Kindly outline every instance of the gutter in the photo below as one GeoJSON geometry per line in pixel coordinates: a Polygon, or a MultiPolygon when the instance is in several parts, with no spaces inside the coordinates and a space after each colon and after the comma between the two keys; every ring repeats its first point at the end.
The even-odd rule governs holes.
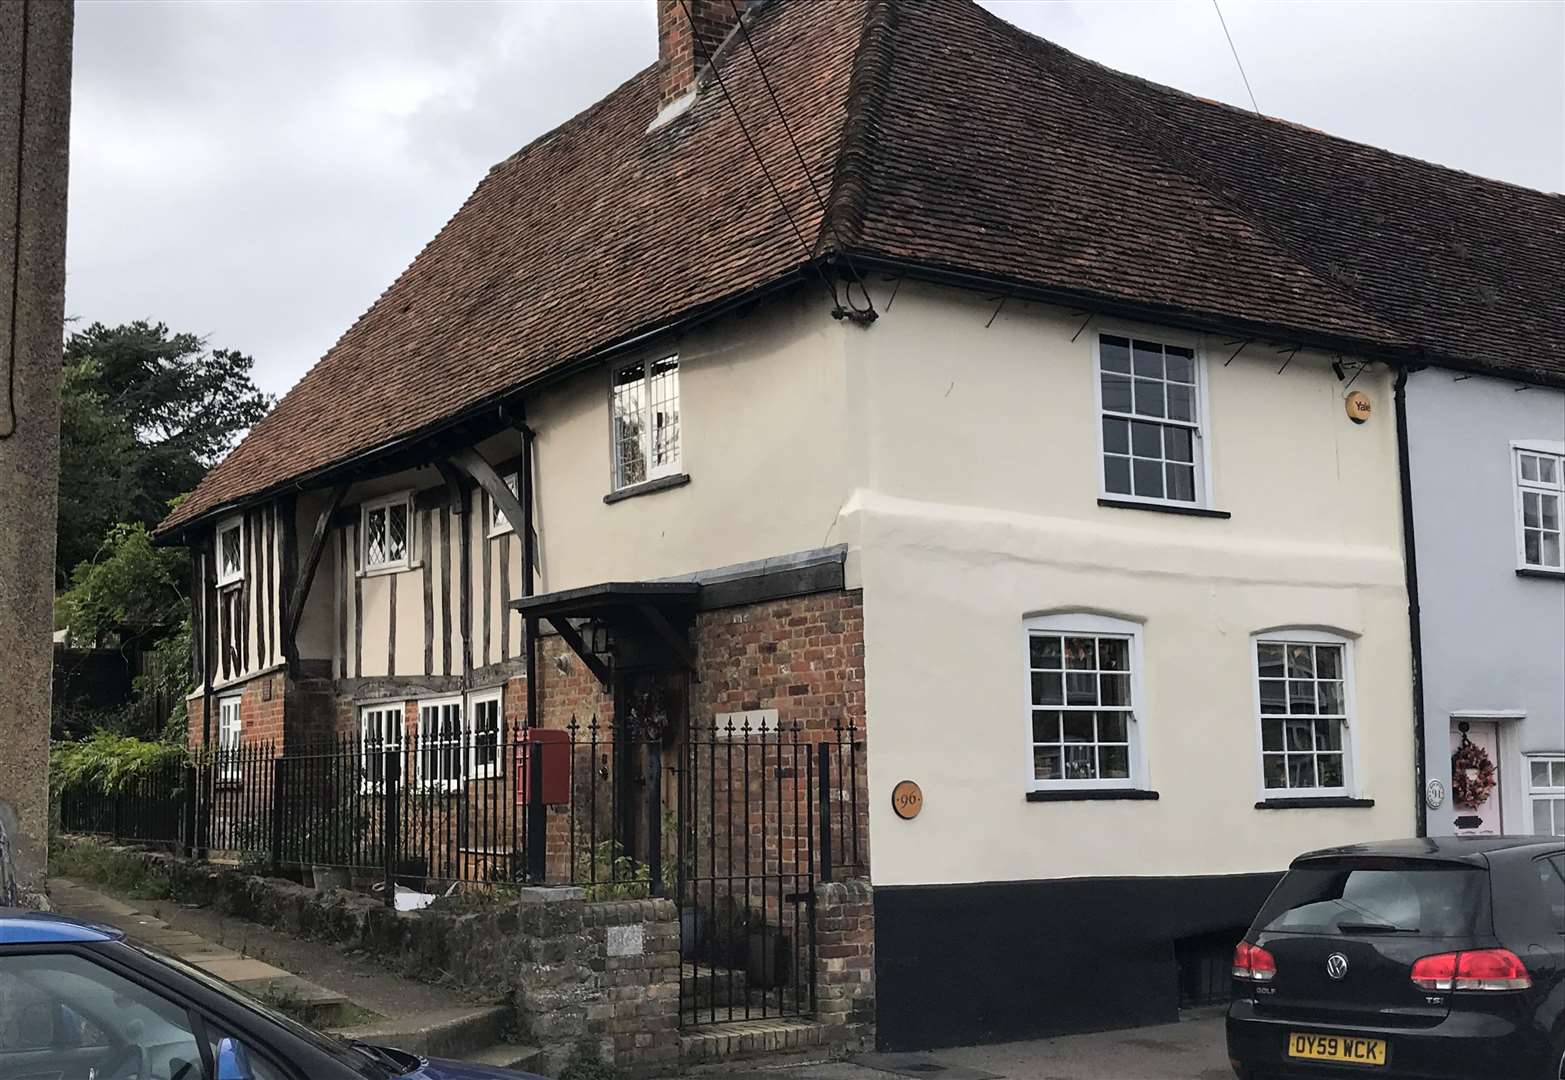
{"type": "Polygon", "coordinates": [[[1426,726],[1419,590],[1411,479],[1411,472],[1406,399],[1406,383],[1411,367],[1399,367],[1394,385],[1394,396],[1401,502],[1405,583],[1408,600],[1409,637],[1412,663],[1413,724],[1416,837],[1428,836],[1427,807],[1424,792],[1426,781],[1426,726]]]}

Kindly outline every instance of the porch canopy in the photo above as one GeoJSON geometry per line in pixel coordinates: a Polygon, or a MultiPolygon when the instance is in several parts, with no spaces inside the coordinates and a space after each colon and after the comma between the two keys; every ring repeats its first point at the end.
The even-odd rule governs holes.
{"type": "Polygon", "coordinates": [[[609,582],[515,599],[509,605],[525,618],[546,621],[590,670],[606,691],[611,689],[611,671],[604,658],[612,650],[618,663],[639,666],[646,663],[651,649],[635,647],[635,643],[651,638],[664,664],[671,662],[696,676],[696,655],[686,635],[690,622],[701,603],[702,583],[686,581],[609,582]],[[576,622],[584,620],[595,637],[601,631],[612,645],[596,649],[583,636],[576,622]]]}

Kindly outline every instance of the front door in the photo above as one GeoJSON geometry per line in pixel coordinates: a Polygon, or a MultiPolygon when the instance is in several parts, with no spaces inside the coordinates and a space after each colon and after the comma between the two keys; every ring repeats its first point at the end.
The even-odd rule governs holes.
{"type": "Polygon", "coordinates": [[[1460,721],[1451,727],[1452,781],[1451,794],[1457,835],[1498,835],[1503,832],[1501,789],[1502,782],[1497,723],[1490,721],[1460,721]],[[1467,801],[1458,797],[1466,787],[1467,801]]]}

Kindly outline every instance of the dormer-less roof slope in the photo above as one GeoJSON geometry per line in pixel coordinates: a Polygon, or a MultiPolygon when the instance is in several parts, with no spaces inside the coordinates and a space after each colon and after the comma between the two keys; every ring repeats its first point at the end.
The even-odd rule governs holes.
{"type": "MultiPolygon", "coordinates": [[[[862,259],[996,280],[1111,307],[1238,328],[1565,385],[1565,199],[1460,173],[1186,95],[1097,65],[1008,25],[966,0],[772,0],[750,15],[749,32],[831,213],[828,229],[747,48],[732,36],[715,62],[807,242],[823,257],[845,246],[862,259]]],[[[606,347],[796,273],[807,259],[716,83],[708,77],[689,112],[653,132],[658,71],[649,67],[593,107],[497,166],[402,276],[166,521],[161,532],[420,434],[606,347]]]]}

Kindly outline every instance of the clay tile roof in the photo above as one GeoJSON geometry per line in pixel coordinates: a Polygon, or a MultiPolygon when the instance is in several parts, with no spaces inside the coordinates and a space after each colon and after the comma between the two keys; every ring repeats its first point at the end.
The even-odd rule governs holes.
{"type": "MultiPolygon", "coordinates": [[[[1565,198],[1472,176],[1184,94],[1098,65],[1007,24],[967,0],[770,0],[752,14],[749,31],[836,228],[828,228],[748,50],[732,36],[715,61],[807,244],[823,257],[844,246],[863,259],[982,276],[1092,301],[1276,333],[1565,386],[1565,198]]],[[[708,77],[689,113],[649,134],[659,92],[653,65],[587,110],[491,169],[464,205],[370,309],[158,528],[165,534],[210,513],[422,433],[606,347],[799,272],[809,261],[716,83],[708,77]]]]}

